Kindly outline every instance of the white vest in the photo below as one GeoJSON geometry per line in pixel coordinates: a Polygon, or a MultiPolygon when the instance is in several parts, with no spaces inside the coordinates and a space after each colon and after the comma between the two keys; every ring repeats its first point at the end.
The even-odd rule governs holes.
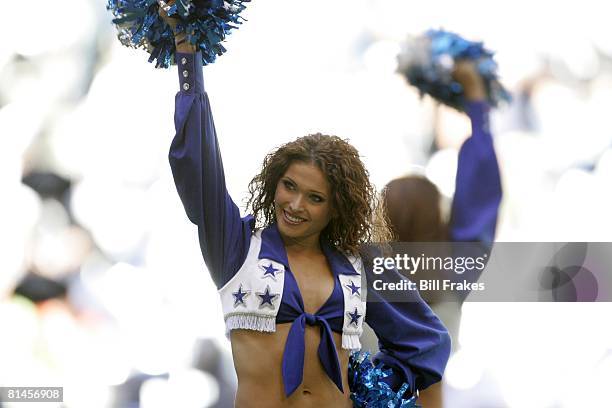
{"type": "MultiPolygon", "coordinates": [[[[251,238],[249,250],[245,261],[238,271],[218,292],[220,296],[226,325],[226,337],[234,329],[242,329],[255,330],[266,332],[276,332],[276,317],[282,300],[284,285],[285,265],[269,259],[260,259],[259,255],[262,241],[260,229],[251,238]]],[[[359,338],[363,331],[362,327],[366,311],[365,274],[363,268],[363,263],[360,257],[347,256],[357,275],[350,275],[338,274],[344,298],[344,317],[342,339],[342,345],[343,349],[357,350],[361,348],[359,338]],[[359,294],[353,292],[349,286],[360,286],[359,294]],[[360,316],[357,323],[350,317],[356,313],[360,316]]]]}

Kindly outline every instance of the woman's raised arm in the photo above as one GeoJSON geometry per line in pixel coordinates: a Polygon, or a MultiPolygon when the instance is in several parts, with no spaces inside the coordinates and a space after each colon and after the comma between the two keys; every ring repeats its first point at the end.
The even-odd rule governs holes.
{"type": "Polygon", "coordinates": [[[463,144],[459,152],[455,194],[453,200],[450,224],[451,241],[478,241],[490,247],[494,241],[499,209],[502,197],[502,189],[499,168],[489,124],[489,107],[486,101],[486,95],[485,86],[473,63],[465,61],[458,64],[455,73],[455,77],[464,87],[466,99],[466,112],[470,119],[472,127],[472,135],[463,144]]]}
{"type": "Polygon", "coordinates": [[[169,159],[176,187],[188,217],[198,228],[198,234],[202,254],[213,279],[218,288],[228,282],[244,261],[249,247],[253,218],[249,216],[241,219],[239,209],[228,194],[226,187],[223,165],[208,97],[204,89],[201,54],[194,51],[194,47],[184,41],[184,38],[176,37],[177,46],[176,61],[178,69],[180,89],[175,98],[175,113],[174,118],[176,133],[170,147],[169,159]]]}

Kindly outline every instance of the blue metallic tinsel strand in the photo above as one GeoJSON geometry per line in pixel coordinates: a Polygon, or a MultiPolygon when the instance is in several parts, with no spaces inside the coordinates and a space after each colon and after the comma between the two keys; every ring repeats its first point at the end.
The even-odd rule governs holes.
{"type": "Polygon", "coordinates": [[[416,402],[417,397],[413,396],[405,399],[404,394],[409,390],[409,384],[404,383],[397,392],[393,391],[382,379],[392,374],[392,370],[379,365],[375,367],[370,360],[368,352],[356,352],[351,354],[349,361],[348,379],[351,392],[351,399],[355,408],[421,408],[416,402]]]}
{"type": "MultiPolygon", "coordinates": [[[[221,55],[227,50],[220,44],[233,29],[237,29],[244,19],[240,15],[250,0],[178,0],[171,7],[168,14],[180,19],[176,29],[177,33],[185,33],[189,42],[194,45],[202,53],[202,64],[206,65],[214,62],[217,56],[221,55]]],[[[174,34],[171,29],[161,18],[158,13],[159,8],[157,0],[108,0],[107,8],[114,16],[113,22],[118,30],[118,38],[124,46],[135,48],[143,48],[150,53],[149,62],[156,62],[156,68],[166,68],[173,64],[175,51],[174,34]]]]}
{"type": "Polygon", "coordinates": [[[465,101],[462,86],[452,78],[452,71],[455,61],[466,59],[474,62],[484,81],[487,93],[488,104],[495,107],[501,103],[510,101],[511,97],[507,90],[500,84],[497,73],[497,65],[493,58],[493,52],[484,48],[483,43],[469,41],[454,33],[441,30],[429,30],[422,36],[405,43],[402,51],[398,57],[399,63],[398,70],[406,79],[409,83],[418,88],[421,95],[428,94],[440,102],[462,111],[465,101]]]}

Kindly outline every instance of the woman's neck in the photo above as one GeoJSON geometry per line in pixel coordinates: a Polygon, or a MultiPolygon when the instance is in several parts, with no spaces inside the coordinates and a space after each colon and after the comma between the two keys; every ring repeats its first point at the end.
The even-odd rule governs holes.
{"type": "Polygon", "coordinates": [[[288,255],[299,256],[304,256],[321,254],[322,251],[319,239],[320,238],[320,234],[315,235],[299,239],[288,237],[281,236],[285,246],[286,251],[288,255]]]}

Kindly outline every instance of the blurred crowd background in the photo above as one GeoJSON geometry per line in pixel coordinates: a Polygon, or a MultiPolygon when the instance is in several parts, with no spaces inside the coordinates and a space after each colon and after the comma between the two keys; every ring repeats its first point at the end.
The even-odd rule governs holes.
{"type": "MultiPolygon", "coordinates": [[[[0,29],[0,264],[0,386],[64,386],[64,403],[46,406],[97,408],[231,407],[236,381],[215,288],[201,259],[195,226],[188,223],[173,183],[166,156],[173,134],[173,105],[178,86],[176,69],[156,70],[143,51],[121,48],[103,0],[67,0],[61,3],[38,0],[19,4],[19,17],[6,15],[0,29]]],[[[556,2],[526,2],[364,0],[254,1],[247,7],[245,24],[226,41],[228,52],[204,72],[219,135],[230,192],[238,203],[246,196],[246,187],[267,152],[282,142],[316,131],[347,137],[359,149],[378,188],[404,173],[426,174],[451,201],[458,149],[470,132],[468,118],[419,97],[394,70],[401,40],[432,27],[455,31],[496,51],[502,82],[514,93],[514,102],[492,113],[492,126],[503,177],[504,195],[497,239],[501,241],[612,241],[612,30],[604,4],[595,0],[556,2]]],[[[446,406],[453,408],[542,407],[598,407],[611,405],[607,389],[612,379],[612,331],[609,304],[467,303],[463,307],[463,320],[444,382],[446,406]]]]}

